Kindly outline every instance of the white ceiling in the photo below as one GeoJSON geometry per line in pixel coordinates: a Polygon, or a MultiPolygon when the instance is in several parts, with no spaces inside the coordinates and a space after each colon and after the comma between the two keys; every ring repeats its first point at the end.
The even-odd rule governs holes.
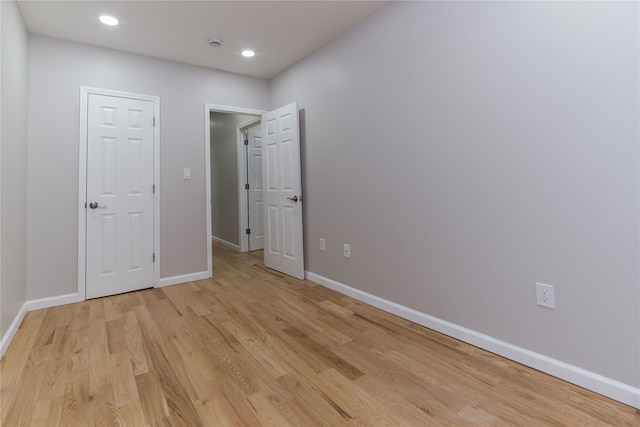
{"type": "Polygon", "coordinates": [[[262,78],[270,78],[315,50],[387,4],[389,0],[371,1],[197,1],[174,0],[170,1],[62,1],[48,0],[42,1],[25,0],[17,2],[30,33],[155,57],[262,78]],[[108,27],[98,22],[98,15],[109,14],[118,18],[121,24],[116,27],[108,27]],[[221,48],[210,47],[207,40],[211,37],[220,37],[223,41],[221,48]],[[248,48],[255,50],[257,55],[249,60],[241,56],[241,51],[248,48]]]}

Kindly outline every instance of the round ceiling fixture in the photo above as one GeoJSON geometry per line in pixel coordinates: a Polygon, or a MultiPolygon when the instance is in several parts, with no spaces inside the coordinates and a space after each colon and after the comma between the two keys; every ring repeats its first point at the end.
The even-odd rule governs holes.
{"type": "Polygon", "coordinates": [[[243,56],[248,58],[251,57],[255,56],[255,52],[252,50],[246,49],[248,50],[243,50],[242,53],[243,56]]]}
{"type": "Polygon", "coordinates": [[[119,21],[114,17],[107,15],[103,15],[99,17],[100,22],[101,22],[106,25],[110,26],[114,26],[118,25],[119,21]]]}
{"type": "Polygon", "coordinates": [[[213,47],[217,47],[221,46],[222,43],[222,39],[214,37],[213,38],[209,38],[208,43],[209,41],[209,45],[213,47]]]}

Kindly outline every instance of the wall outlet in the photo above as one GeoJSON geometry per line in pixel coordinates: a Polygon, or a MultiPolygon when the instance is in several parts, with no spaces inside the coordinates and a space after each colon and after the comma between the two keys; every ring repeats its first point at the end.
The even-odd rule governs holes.
{"type": "Polygon", "coordinates": [[[351,255],[350,244],[344,244],[344,257],[347,258],[351,258],[351,255]]]}
{"type": "Polygon", "coordinates": [[[326,243],[324,238],[321,238],[319,243],[320,251],[326,251],[326,243]]]}
{"type": "Polygon", "coordinates": [[[536,297],[537,305],[553,309],[555,309],[554,287],[551,285],[539,283],[536,283],[536,297]]]}

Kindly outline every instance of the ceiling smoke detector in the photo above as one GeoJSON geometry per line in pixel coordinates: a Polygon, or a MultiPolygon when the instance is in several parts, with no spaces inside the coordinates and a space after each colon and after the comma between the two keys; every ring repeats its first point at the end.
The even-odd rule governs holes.
{"type": "Polygon", "coordinates": [[[209,38],[208,43],[209,41],[209,45],[213,47],[217,47],[221,46],[222,42],[223,41],[219,38],[215,38],[209,38]]]}

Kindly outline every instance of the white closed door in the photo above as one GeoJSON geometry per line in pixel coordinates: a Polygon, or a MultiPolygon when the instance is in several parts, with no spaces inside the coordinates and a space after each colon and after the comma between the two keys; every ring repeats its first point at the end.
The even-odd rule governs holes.
{"type": "Polygon", "coordinates": [[[87,110],[87,141],[86,292],[87,299],[147,288],[153,285],[154,211],[153,181],[154,133],[153,102],[122,97],[89,94],[87,110]]]}
{"type": "Polygon", "coordinates": [[[249,251],[263,249],[264,243],[263,198],[262,171],[262,135],[260,126],[257,125],[247,130],[248,150],[248,180],[249,186],[248,193],[249,215],[249,227],[250,231],[249,238],[249,251]]]}
{"type": "Polygon", "coordinates": [[[263,189],[265,224],[264,261],[266,266],[300,279],[304,278],[303,230],[299,124],[297,103],[293,103],[262,115],[263,152],[263,189]]]}

